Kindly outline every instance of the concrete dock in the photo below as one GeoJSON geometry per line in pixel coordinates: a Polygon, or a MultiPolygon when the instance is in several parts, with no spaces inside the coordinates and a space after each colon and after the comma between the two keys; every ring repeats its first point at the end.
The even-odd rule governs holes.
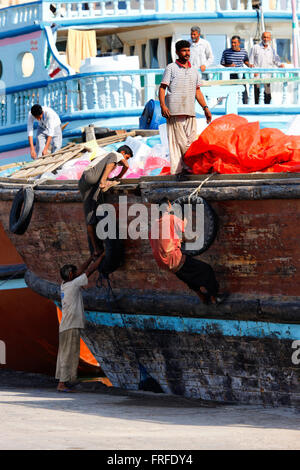
{"type": "Polygon", "coordinates": [[[81,384],[75,394],[57,393],[54,380],[33,374],[16,373],[0,370],[0,450],[90,450],[154,450],[271,449],[300,450],[300,410],[288,408],[265,408],[261,406],[245,406],[223,405],[146,392],[126,392],[110,388],[98,383],[81,384]]]}

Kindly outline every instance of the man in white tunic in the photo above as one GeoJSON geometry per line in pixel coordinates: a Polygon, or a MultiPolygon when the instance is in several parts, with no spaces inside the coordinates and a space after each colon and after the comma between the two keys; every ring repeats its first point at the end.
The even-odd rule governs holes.
{"type": "Polygon", "coordinates": [[[62,139],[61,122],[57,113],[52,109],[48,107],[35,104],[31,109],[28,116],[27,130],[31,157],[34,159],[45,156],[49,153],[49,149],[51,149],[51,153],[58,151],[62,146],[62,139]],[[36,140],[36,147],[34,147],[33,139],[34,121],[38,121],[38,126],[36,140]]]}
{"type": "Polygon", "coordinates": [[[192,66],[197,68],[201,70],[201,72],[205,72],[205,70],[213,64],[214,58],[211,47],[209,42],[201,37],[201,29],[197,26],[191,28],[190,54],[190,61],[192,66]]]}
{"type": "MultiPolygon", "coordinates": [[[[264,32],[262,35],[262,43],[254,45],[250,52],[249,61],[253,67],[258,68],[276,68],[274,67],[284,68],[284,64],[282,64],[281,60],[274,49],[271,44],[272,38],[270,32],[264,32]]],[[[265,104],[270,104],[271,100],[271,84],[264,84],[264,100],[265,104]]],[[[255,104],[259,104],[260,89],[260,85],[255,85],[255,104]]]]}
{"type": "Polygon", "coordinates": [[[188,41],[180,41],[176,43],[176,52],[178,56],[178,60],[174,63],[169,64],[165,70],[159,91],[159,97],[161,108],[162,116],[167,119],[167,131],[168,135],[171,169],[171,174],[181,175],[185,174],[183,162],[183,157],[190,146],[197,137],[197,125],[195,109],[195,98],[204,111],[208,123],[211,122],[212,116],[204,97],[200,89],[201,81],[200,76],[196,68],[192,67],[190,61],[190,45],[188,41]],[[166,96],[166,89],[169,90],[166,96]]]}

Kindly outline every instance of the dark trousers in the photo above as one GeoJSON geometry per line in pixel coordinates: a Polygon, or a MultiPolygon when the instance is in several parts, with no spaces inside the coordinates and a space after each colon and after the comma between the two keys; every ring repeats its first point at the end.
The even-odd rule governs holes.
{"type": "MultiPolygon", "coordinates": [[[[269,84],[261,85],[262,86],[264,86],[264,103],[266,104],[270,104],[271,100],[271,85],[269,84]]],[[[259,104],[260,90],[260,85],[257,85],[256,83],[254,86],[255,102],[255,104],[259,104]]]]}
{"type": "Polygon", "coordinates": [[[219,285],[216,279],[215,274],[211,266],[204,262],[187,255],[186,260],[182,267],[175,274],[180,280],[187,284],[190,289],[199,292],[200,288],[203,287],[206,289],[209,296],[216,296],[219,289],[219,285]]]}

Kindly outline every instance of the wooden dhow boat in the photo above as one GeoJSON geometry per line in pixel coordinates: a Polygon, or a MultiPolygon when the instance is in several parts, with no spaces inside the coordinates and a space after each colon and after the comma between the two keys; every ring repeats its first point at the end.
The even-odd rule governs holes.
{"type": "MultiPolygon", "coordinates": [[[[138,389],[146,376],[153,378],[163,392],[207,400],[230,403],[299,406],[300,386],[299,346],[300,342],[300,259],[299,255],[300,223],[300,174],[262,174],[253,174],[188,176],[185,181],[177,181],[171,176],[122,180],[120,184],[105,193],[105,202],[120,210],[120,198],[126,198],[127,214],[134,203],[143,204],[151,213],[151,206],[166,196],[172,201],[193,192],[206,200],[217,216],[218,224],[216,237],[207,250],[201,254],[201,259],[211,264],[223,289],[231,293],[229,299],[219,306],[201,304],[197,296],[172,274],[159,269],[153,257],[148,239],[124,239],[125,256],[123,264],[110,276],[113,296],[108,297],[108,289],[98,287],[97,276],[92,278],[84,294],[86,327],[83,334],[84,340],[114,386],[126,389],[138,389]]],[[[64,263],[81,264],[89,255],[89,250],[82,203],[77,181],[42,181],[20,178],[16,172],[13,177],[0,179],[0,219],[7,234],[21,255],[28,268],[24,278],[28,286],[42,296],[60,303],[60,284],[59,269],[64,263]],[[34,207],[28,228],[21,236],[11,232],[9,222],[12,205],[18,191],[28,185],[34,185],[34,207]]]]}

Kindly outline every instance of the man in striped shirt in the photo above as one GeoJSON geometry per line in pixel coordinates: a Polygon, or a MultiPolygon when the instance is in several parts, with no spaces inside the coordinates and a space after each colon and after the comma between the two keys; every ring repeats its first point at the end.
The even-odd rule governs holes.
{"type": "MultiPolygon", "coordinates": [[[[238,36],[233,36],[231,39],[231,47],[223,51],[222,57],[220,63],[225,67],[234,67],[238,68],[240,67],[244,67],[244,64],[249,67],[254,67],[250,64],[247,51],[243,48],[241,48],[241,38],[238,36]]],[[[248,100],[248,96],[246,86],[243,95],[243,104],[247,104],[248,100]]],[[[230,74],[230,79],[239,79],[238,74],[234,73],[235,74],[230,74]]]]}
{"type": "Polygon", "coordinates": [[[195,98],[203,109],[208,123],[211,122],[212,117],[200,88],[201,82],[200,76],[197,69],[191,66],[190,59],[190,43],[187,41],[178,41],[176,44],[176,52],[178,56],[178,60],[174,63],[169,64],[166,69],[159,90],[159,97],[162,115],[167,119],[167,128],[169,145],[171,168],[171,174],[181,175],[185,173],[183,166],[183,157],[190,146],[197,137],[197,126],[195,108],[195,98]],[[169,90],[166,97],[166,89],[169,90]]]}

